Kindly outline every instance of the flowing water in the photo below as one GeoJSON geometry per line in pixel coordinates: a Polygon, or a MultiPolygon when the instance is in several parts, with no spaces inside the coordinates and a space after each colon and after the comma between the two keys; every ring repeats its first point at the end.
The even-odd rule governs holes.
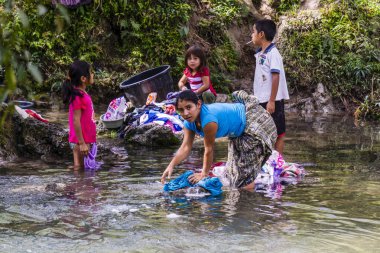
{"type": "MultiPolygon", "coordinates": [[[[301,183],[285,186],[281,194],[272,195],[264,193],[230,190],[217,197],[196,198],[188,199],[182,196],[168,196],[161,194],[162,186],[159,182],[160,177],[177,147],[165,148],[115,147],[113,155],[106,159],[102,169],[96,172],[75,172],[67,168],[71,160],[56,161],[53,165],[39,161],[18,161],[1,165],[0,174],[0,252],[199,252],[380,252],[380,125],[367,123],[363,126],[355,126],[352,117],[338,116],[302,118],[289,114],[285,156],[286,161],[303,164],[308,173],[301,183]]],[[[176,176],[187,169],[201,166],[202,145],[196,145],[189,159],[176,170],[176,176]]],[[[227,141],[217,141],[215,161],[227,160],[227,141]]]]}

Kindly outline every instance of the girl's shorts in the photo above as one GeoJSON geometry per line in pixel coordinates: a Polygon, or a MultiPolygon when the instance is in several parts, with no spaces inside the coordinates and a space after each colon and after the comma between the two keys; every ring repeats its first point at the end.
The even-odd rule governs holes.
{"type": "Polygon", "coordinates": [[[78,143],[69,143],[71,150],[75,150],[74,149],[77,144],[78,143]]]}
{"type": "MultiPolygon", "coordinates": [[[[77,144],[78,143],[69,143],[71,150],[75,150],[74,149],[77,144]]],[[[90,145],[90,149],[93,144],[92,142],[90,145]]]]}

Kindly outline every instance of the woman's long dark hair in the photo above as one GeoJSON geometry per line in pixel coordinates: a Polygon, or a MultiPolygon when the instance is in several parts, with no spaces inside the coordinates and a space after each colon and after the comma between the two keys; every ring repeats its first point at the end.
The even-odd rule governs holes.
{"type": "Polygon", "coordinates": [[[195,104],[197,104],[200,99],[199,98],[192,90],[185,90],[181,92],[180,92],[177,97],[176,100],[175,107],[178,107],[178,104],[179,100],[185,100],[193,102],[195,104]]]}
{"type": "Polygon", "coordinates": [[[62,90],[63,102],[66,104],[70,104],[73,100],[74,102],[75,97],[78,96],[82,97],[83,95],[80,90],[79,90],[75,88],[79,86],[82,84],[81,79],[82,76],[89,78],[90,78],[90,74],[91,68],[90,64],[84,61],[76,60],[70,66],[68,76],[62,85],[62,90]]]}

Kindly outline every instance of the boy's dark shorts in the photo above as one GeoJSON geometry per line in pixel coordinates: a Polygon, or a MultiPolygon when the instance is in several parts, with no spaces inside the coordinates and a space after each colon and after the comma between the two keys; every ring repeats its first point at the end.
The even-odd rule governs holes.
{"type": "MultiPolygon", "coordinates": [[[[275,123],[277,130],[278,137],[281,137],[285,135],[286,128],[285,121],[284,102],[284,100],[278,100],[280,101],[275,101],[275,112],[271,114],[272,117],[275,123]]],[[[266,110],[267,102],[263,103],[260,103],[261,106],[266,110]]]]}

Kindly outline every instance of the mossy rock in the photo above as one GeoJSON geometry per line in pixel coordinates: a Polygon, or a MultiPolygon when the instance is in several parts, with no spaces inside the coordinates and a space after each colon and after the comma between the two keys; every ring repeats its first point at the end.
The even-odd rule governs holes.
{"type": "Polygon", "coordinates": [[[183,133],[182,131],[178,133],[173,133],[170,127],[166,126],[161,126],[153,123],[151,124],[147,124],[135,127],[136,126],[129,126],[125,134],[125,140],[129,143],[139,144],[145,146],[166,146],[177,145],[181,143],[183,138],[183,133]]]}

